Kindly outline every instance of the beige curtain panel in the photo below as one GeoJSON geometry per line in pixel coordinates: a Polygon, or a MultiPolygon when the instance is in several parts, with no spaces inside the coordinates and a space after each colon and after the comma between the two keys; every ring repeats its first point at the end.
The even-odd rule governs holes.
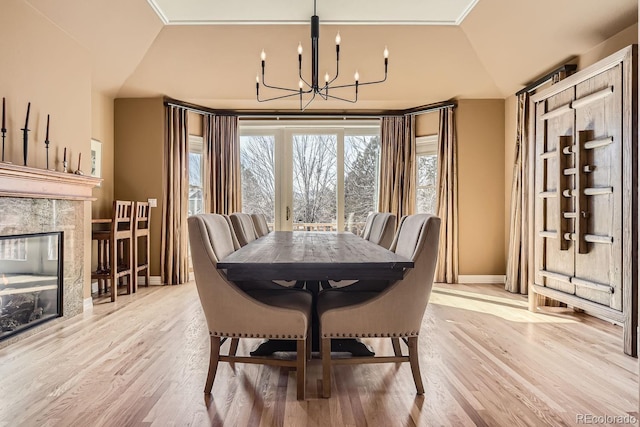
{"type": "Polygon", "coordinates": [[[454,113],[454,109],[450,107],[440,110],[440,120],[438,140],[438,159],[437,182],[438,194],[436,208],[437,214],[441,219],[439,254],[436,269],[436,282],[457,283],[458,279],[458,195],[457,172],[457,155],[454,113]]]}
{"type": "Polygon", "coordinates": [[[527,278],[528,274],[528,235],[527,231],[529,226],[528,215],[529,202],[527,189],[529,184],[528,179],[529,168],[528,163],[528,157],[529,143],[528,139],[529,125],[529,92],[524,92],[518,96],[518,104],[515,155],[512,180],[510,211],[510,234],[505,289],[514,293],[528,294],[527,278]]]}
{"type": "Polygon", "coordinates": [[[238,130],[238,116],[219,116],[205,115],[204,120],[204,152],[205,166],[205,205],[210,213],[229,214],[242,211],[242,205],[239,135],[238,130]]]}
{"type": "Polygon", "coordinates": [[[162,224],[161,231],[161,279],[164,284],[180,284],[188,281],[188,233],[187,226],[189,181],[187,177],[188,163],[188,113],[186,109],[174,106],[166,106],[166,113],[165,154],[164,173],[162,224]]]}
{"type": "Polygon", "coordinates": [[[415,213],[415,118],[412,114],[407,116],[383,117],[381,127],[380,183],[378,208],[379,212],[389,212],[394,214],[399,218],[405,215],[409,215],[415,213]]]}

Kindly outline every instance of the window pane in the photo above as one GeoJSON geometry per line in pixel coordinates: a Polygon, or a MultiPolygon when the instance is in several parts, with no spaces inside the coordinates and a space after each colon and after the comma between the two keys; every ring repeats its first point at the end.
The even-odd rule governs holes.
{"type": "Polygon", "coordinates": [[[191,215],[202,213],[204,212],[203,200],[202,163],[202,154],[200,153],[189,152],[189,156],[188,160],[189,164],[189,199],[188,214],[191,215]]]}
{"type": "Polygon", "coordinates": [[[240,136],[240,155],[242,182],[242,201],[243,211],[249,213],[263,213],[266,217],[271,231],[273,229],[275,210],[275,163],[274,159],[275,147],[275,138],[270,135],[264,136],[240,136]]]}
{"type": "Polygon", "coordinates": [[[337,135],[307,135],[303,134],[293,136],[293,218],[294,230],[314,230],[323,231],[336,230],[336,165],[337,135]]]}
{"type": "Polygon", "coordinates": [[[418,186],[435,186],[436,177],[437,171],[437,155],[423,155],[417,157],[418,177],[418,186]]]}
{"type": "Polygon", "coordinates": [[[377,189],[377,181],[380,145],[378,136],[345,136],[344,141],[345,205],[345,230],[360,235],[369,212],[376,211],[377,189]]]}
{"type": "Polygon", "coordinates": [[[421,155],[417,157],[417,168],[416,172],[417,176],[416,205],[416,209],[418,213],[435,213],[436,205],[437,191],[436,187],[437,175],[437,155],[421,155]]]}

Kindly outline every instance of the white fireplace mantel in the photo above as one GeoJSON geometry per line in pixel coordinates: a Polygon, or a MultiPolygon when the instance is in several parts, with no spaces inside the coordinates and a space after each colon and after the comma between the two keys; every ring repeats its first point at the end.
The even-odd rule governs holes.
{"type": "Polygon", "coordinates": [[[95,199],[92,195],[93,188],[100,184],[103,179],[93,177],[16,165],[8,163],[0,163],[0,197],[19,197],[90,201],[95,199]]]}

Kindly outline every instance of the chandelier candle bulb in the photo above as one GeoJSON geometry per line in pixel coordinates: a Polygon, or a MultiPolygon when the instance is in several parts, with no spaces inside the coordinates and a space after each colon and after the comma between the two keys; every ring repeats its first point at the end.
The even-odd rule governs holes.
{"type": "Polygon", "coordinates": [[[299,56],[301,56],[303,52],[303,49],[300,41],[297,49],[297,51],[299,56]]]}
{"type": "Polygon", "coordinates": [[[264,49],[263,49],[260,56],[261,57],[261,61],[264,62],[266,59],[266,54],[264,49]]]}
{"type": "Polygon", "coordinates": [[[337,46],[339,46],[341,42],[341,37],[339,32],[338,32],[335,38],[335,42],[337,46]]]}
{"type": "Polygon", "coordinates": [[[354,74],[354,78],[357,83],[359,81],[359,77],[360,77],[358,72],[356,69],[356,72],[354,74]]]}

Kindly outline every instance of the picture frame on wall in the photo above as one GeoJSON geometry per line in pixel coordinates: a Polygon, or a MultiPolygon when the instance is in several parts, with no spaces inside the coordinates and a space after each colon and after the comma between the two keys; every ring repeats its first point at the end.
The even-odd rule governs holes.
{"type": "MultiPolygon", "coordinates": [[[[99,140],[91,138],[91,153],[90,160],[91,158],[91,163],[90,167],[91,171],[90,175],[93,177],[102,178],[101,168],[102,160],[102,144],[99,140]]],[[[98,186],[102,186],[99,183],[98,186]]]]}

